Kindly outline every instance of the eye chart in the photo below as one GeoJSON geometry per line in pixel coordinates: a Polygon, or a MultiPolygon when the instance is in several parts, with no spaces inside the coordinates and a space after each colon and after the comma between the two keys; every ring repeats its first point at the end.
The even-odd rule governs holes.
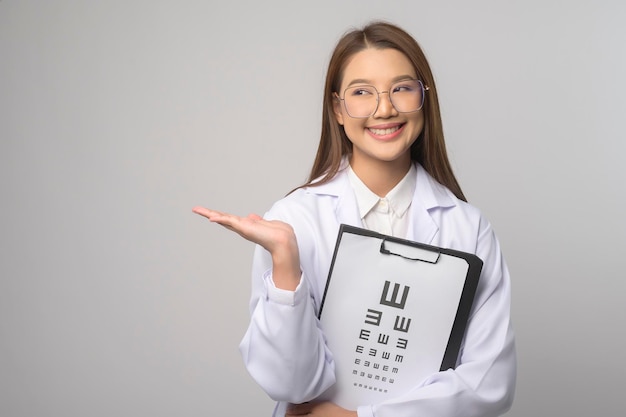
{"type": "Polygon", "coordinates": [[[483,263],[475,255],[416,243],[383,235],[364,229],[343,225],[340,230],[320,312],[320,322],[335,361],[336,383],[322,397],[349,409],[356,409],[359,405],[375,404],[400,395],[419,385],[427,377],[441,370],[454,368],[483,263]]]}

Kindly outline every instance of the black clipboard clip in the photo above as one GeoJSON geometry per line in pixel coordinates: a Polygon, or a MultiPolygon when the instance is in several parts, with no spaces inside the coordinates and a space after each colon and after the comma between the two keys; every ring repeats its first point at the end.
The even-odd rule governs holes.
{"type": "Polygon", "coordinates": [[[433,264],[436,264],[439,260],[441,252],[435,249],[431,250],[428,250],[421,247],[417,247],[406,243],[402,243],[385,238],[383,238],[380,247],[380,253],[387,255],[393,255],[401,257],[408,260],[425,262],[433,264]]]}

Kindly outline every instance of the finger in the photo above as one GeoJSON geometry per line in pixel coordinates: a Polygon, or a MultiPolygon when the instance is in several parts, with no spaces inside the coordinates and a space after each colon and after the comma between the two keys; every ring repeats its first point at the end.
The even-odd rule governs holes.
{"type": "Polygon", "coordinates": [[[217,212],[213,210],[208,209],[204,207],[199,206],[195,206],[194,208],[193,206],[192,212],[193,212],[209,219],[210,219],[211,215],[216,214],[217,212]]]}
{"type": "Polygon", "coordinates": [[[210,221],[218,224],[229,230],[233,231],[250,241],[250,235],[249,237],[251,223],[255,223],[263,219],[259,216],[255,214],[251,214],[246,219],[238,216],[213,210],[201,206],[197,206],[192,209],[193,212],[206,218],[210,221]]]}
{"type": "Polygon", "coordinates": [[[199,206],[197,206],[192,209],[193,212],[202,216],[206,218],[212,222],[216,222],[221,224],[226,223],[230,224],[240,219],[238,216],[230,215],[232,214],[225,213],[199,206]]]}

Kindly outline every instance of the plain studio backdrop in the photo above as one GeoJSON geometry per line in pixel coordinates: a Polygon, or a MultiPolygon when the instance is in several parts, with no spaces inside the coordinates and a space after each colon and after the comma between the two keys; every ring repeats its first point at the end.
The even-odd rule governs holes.
{"type": "Polygon", "coordinates": [[[9,417],[156,416],[270,416],[272,403],[246,373],[237,346],[247,327],[252,244],[190,212],[198,204],[239,214],[264,213],[274,201],[305,180],[314,157],[320,131],[322,86],[331,50],[344,31],[377,18],[400,24],[420,41],[432,65],[440,95],[446,138],[453,167],[469,200],[484,211],[497,230],[513,277],[513,313],[520,369],[516,401],[508,416],[617,416],[623,413],[626,290],[624,122],[626,111],[626,3],[619,1],[288,1],[0,1],[0,415],[9,417]]]}

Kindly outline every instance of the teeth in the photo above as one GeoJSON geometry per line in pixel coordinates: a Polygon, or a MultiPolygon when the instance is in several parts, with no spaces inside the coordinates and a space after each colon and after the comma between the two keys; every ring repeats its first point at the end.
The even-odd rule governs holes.
{"type": "Polygon", "coordinates": [[[379,129],[369,128],[369,130],[373,133],[377,135],[387,135],[399,130],[400,126],[396,126],[396,127],[384,129],[379,129]]]}

